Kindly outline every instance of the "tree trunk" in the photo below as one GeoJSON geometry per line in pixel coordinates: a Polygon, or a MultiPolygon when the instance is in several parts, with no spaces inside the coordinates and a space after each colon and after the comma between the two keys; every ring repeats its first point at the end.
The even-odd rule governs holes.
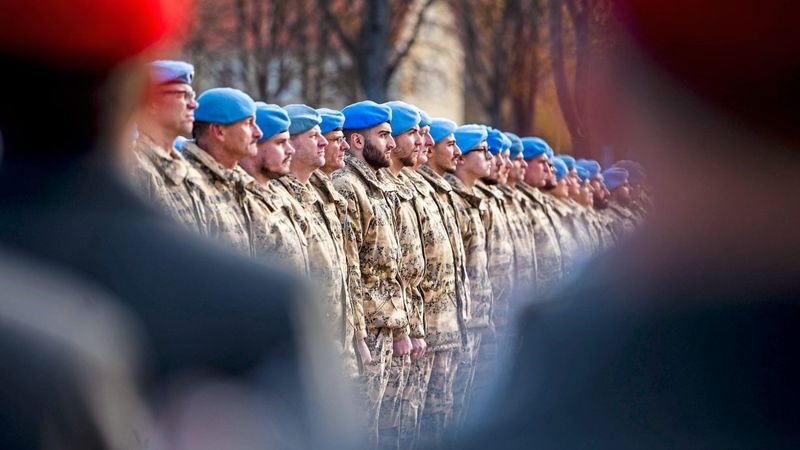
{"type": "Polygon", "coordinates": [[[578,148],[584,146],[584,137],[574,98],[570,89],[566,73],[563,49],[562,4],[561,0],[548,0],[549,44],[553,76],[560,108],[571,137],[573,147],[578,148]]]}
{"type": "Polygon", "coordinates": [[[365,6],[365,21],[362,27],[359,45],[362,51],[357,63],[359,68],[362,87],[366,98],[380,103],[386,101],[388,80],[387,79],[387,51],[389,35],[389,9],[388,0],[367,0],[365,6]]]}

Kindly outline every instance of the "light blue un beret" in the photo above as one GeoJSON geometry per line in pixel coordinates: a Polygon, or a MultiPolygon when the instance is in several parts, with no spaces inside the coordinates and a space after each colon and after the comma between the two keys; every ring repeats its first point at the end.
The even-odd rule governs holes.
{"type": "Polygon", "coordinates": [[[320,115],[315,109],[303,104],[291,104],[284,107],[291,121],[289,128],[290,135],[302,133],[309,130],[315,126],[320,125],[322,119],[320,115]]]}
{"type": "Polygon", "coordinates": [[[457,127],[456,123],[451,120],[444,118],[435,118],[431,120],[431,125],[430,134],[435,144],[438,144],[440,141],[454,133],[457,127]]]}
{"type": "Polygon", "coordinates": [[[256,111],[256,106],[254,101],[245,93],[239,90],[231,88],[214,88],[206,91],[197,98],[199,105],[194,113],[195,121],[222,124],[228,124],[243,120],[254,115],[256,111]]]}
{"type": "Polygon", "coordinates": [[[482,125],[472,124],[459,126],[453,133],[455,135],[456,143],[461,150],[462,154],[466,155],[470,151],[475,149],[482,142],[486,141],[488,133],[486,127],[482,125]]]}
{"type": "Polygon", "coordinates": [[[382,104],[391,108],[391,123],[392,135],[396,136],[405,132],[418,125],[421,119],[418,109],[412,105],[401,101],[393,101],[382,104]]]}
{"type": "Polygon", "coordinates": [[[559,181],[566,177],[568,173],[568,169],[566,164],[563,160],[555,157],[552,161],[555,170],[556,180],[559,181]]]}
{"type": "Polygon", "coordinates": [[[627,170],[621,167],[612,167],[607,169],[602,173],[605,185],[609,190],[613,190],[623,185],[628,179],[629,174],[627,170]]]}
{"type": "Polygon", "coordinates": [[[282,132],[288,131],[291,123],[292,123],[287,112],[279,106],[274,104],[267,104],[263,102],[256,102],[256,122],[263,134],[259,142],[266,140],[282,132]]]}
{"type": "Polygon", "coordinates": [[[431,125],[431,117],[424,111],[420,109],[418,109],[420,115],[420,119],[419,126],[420,128],[431,125]]]}
{"type": "Polygon", "coordinates": [[[629,182],[634,185],[638,185],[643,184],[646,180],[646,174],[643,166],[639,163],[635,161],[631,160],[621,160],[614,163],[611,167],[621,167],[625,169],[629,172],[629,182]]]}
{"type": "Polygon", "coordinates": [[[492,128],[488,128],[487,142],[489,150],[494,156],[501,152],[507,150],[511,147],[511,141],[504,133],[499,130],[492,128]]]}
{"type": "Polygon", "coordinates": [[[513,159],[523,152],[523,147],[522,142],[518,136],[514,133],[506,132],[505,134],[509,139],[511,143],[510,150],[510,158],[513,159]]]}
{"type": "Polygon", "coordinates": [[[569,155],[558,155],[557,158],[561,159],[566,165],[568,170],[570,171],[575,169],[576,167],[576,162],[575,158],[569,155]]]}
{"type": "Polygon", "coordinates": [[[576,170],[577,174],[579,178],[582,182],[584,182],[590,179],[590,172],[585,168],[577,165],[576,170]]]}
{"type": "Polygon", "coordinates": [[[587,160],[583,159],[576,162],[576,166],[579,168],[583,168],[587,170],[589,174],[589,178],[596,178],[601,175],[601,167],[599,163],[595,160],[587,160]]]}
{"type": "Polygon", "coordinates": [[[523,159],[527,161],[544,154],[549,154],[548,151],[552,151],[547,143],[543,139],[536,137],[523,137],[521,141],[523,148],[523,159]]]}
{"type": "Polygon", "coordinates": [[[391,123],[392,119],[392,110],[387,106],[381,105],[369,100],[366,100],[349,105],[341,110],[345,118],[343,129],[354,130],[362,130],[372,128],[382,123],[387,122],[391,123]]]}
{"type": "Polygon", "coordinates": [[[344,115],[339,111],[326,108],[321,108],[316,111],[321,117],[322,121],[320,125],[321,133],[325,134],[338,129],[342,129],[345,121],[344,115]]]}
{"type": "Polygon", "coordinates": [[[182,83],[191,84],[194,74],[194,66],[184,61],[162,60],[150,62],[149,66],[152,79],[155,84],[182,83]]]}

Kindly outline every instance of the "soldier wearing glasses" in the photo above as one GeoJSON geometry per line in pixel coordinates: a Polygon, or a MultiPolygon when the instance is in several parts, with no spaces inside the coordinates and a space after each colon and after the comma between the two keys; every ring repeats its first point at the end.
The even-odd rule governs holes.
{"type": "Polygon", "coordinates": [[[147,199],[157,204],[176,219],[202,234],[206,232],[203,195],[201,190],[202,176],[175,151],[173,144],[177,136],[187,136],[191,135],[194,119],[194,111],[198,105],[191,84],[194,72],[193,65],[180,61],[162,61],[149,63],[151,79],[155,85],[146,105],[137,118],[138,136],[133,145],[134,163],[134,182],[147,199]]]}

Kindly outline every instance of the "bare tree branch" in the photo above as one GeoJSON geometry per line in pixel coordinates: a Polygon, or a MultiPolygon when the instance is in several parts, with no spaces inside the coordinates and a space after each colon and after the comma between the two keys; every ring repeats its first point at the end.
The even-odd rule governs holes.
{"type": "Polygon", "coordinates": [[[426,0],[418,13],[417,21],[414,25],[410,35],[406,42],[399,46],[400,50],[395,54],[394,58],[391,58],[387,66],[386,75],[387,82],[389,80],[415,43],[419,35],[419,31],[425,22],[425,13],[435,0],[426,0]]]}
{"type": "Polygon", "coordinates": [[[356,43],[349,37],[348,37],[337,18],[333,14],[329,7],[329,1],[325,0],[317,0],[317,5],[322,12],[325,20],[330,26],[348,52],[352,55],[356,55],[359,53],[359,49],[356,43]]]}

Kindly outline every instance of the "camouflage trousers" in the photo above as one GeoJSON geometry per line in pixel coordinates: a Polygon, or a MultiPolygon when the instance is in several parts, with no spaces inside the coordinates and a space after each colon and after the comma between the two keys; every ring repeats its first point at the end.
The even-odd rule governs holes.
{"type": "Polygon", "coordinates": [[[420,422],[425,404],[425,400],[434,360],[434,353],[428,352],[416,361],[412,361],[402,399],[400,423],[400,449],[412,449],[417,441],[420,433],[420,422]]]}
{"type": "Polygon", "coordinates": [[[477,365],[479,352],[481,348],[481,341],[484,327],[476,328],[467,329],[465,344],[458,356],[458,366],[453,387],[454,397],[453,413],[448,422],[449,431],[457,433],[461,429],[469,409],[472,391],[477,365]]]}
{"type": "Polygon", "coordinates": [[[379,420],[382,408],[382,401],[386,392],[393,351],[392,330],[387,328],[376,328],[368,331],[365,341],[372,357],[372,361],[363,365],[363,376],[368,415],[367,427],[369,431],[369,442],[373,448],[378,445],[379,435],[379,420]]]}
{"type": "Polygon", "coordinates": [[[488,328],[486,328],[481,338],[480,349],[477,359],[474,377],[470,394],[470,410],[467,415],[467,419],[474,415],[476,411],[481,411],[489,399],[492,387],[497,383],[499,374],[501,369],[501,362],[504,358],[503,354],[505,347],[505,338],[499,334],[491,334],[488,328]]]}
{"type": "Polygon", "coordinates": [[[419,442],[427,448],[441,448],[445,443],[448,419],[452,414],[454,402],[454,383],[458,367],[457,349],[450,349],[432,352],[432,366],[421,420],[419,442]]]}
{"type": "MultiPolygon", "coordinates": [[[[378,448],[385,449],[399,449],[399,435],[402,400],[405,387],[409,374],[411,366],[410,356],[396,356],[392,355],[387,362],[385,373],[386,377],[386,383],[383,396],[380,405],[378,421],[378,448]]],[[[391,340],[388,347],[392,348],[391,340]]]]}

